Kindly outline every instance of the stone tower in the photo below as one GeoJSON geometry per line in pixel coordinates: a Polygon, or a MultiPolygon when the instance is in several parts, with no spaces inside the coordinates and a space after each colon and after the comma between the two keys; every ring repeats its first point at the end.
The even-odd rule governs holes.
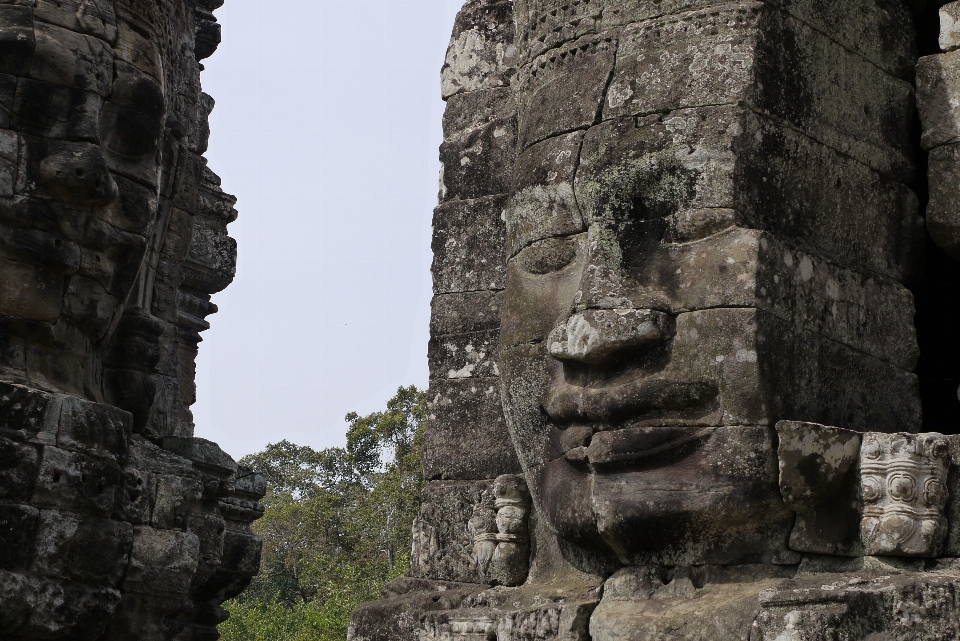
{"type": "Polygon", "coordinates": [[[213,12],[223,0],[16,0],[0,4],[0,637],[11,641],[139,639],[159,641],[217,639],[216,625],[227,616],[219,604],[243,589],[258,570],[261,543],[248,526],[261,515],[265,479],[239,466],[215,444],[193,436],[194,362],[207,316],[217,310],[209,298],[233,281],[237,246],[225,227],[236,218],[235,199],[221,190],[219,178],[206,167],[207,119],[214,102],[200,87],[201,60],[213,54],[221,38],[213,12]]]}
{"type": "Polygon", "coordinates": [[[947,639],[959,635],[960,368],[957,187],[960,77],[952,57],[960,44],[957,3],[898,0],[769,0],[722,2],[695,0],[470,0],[459,13],[441,77],[445,110],[440,202],[434,221],[434,298],[430,346],[431,412],[424,452],[425,486],[408,575],[387,586],[383,599],[355,610],[351,640],[691,640],[947,639]]]}

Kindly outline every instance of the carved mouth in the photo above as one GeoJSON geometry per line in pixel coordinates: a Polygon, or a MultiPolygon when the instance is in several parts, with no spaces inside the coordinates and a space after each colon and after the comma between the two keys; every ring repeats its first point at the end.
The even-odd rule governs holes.
{"type": "Polygon", "coordinates": [[[687,382],[652,378],[639,378],[616,385],[596,388],[579,386],[563,382],[553,386],[543,405],[544,410],[556,425],[572,425],[576,423],[592,423],[605,425],[609,429],[620,429],[639,420],[700,415],[713,406],[718,393],[717,384],[705,381],[687,382]]]}
{"type": "Polygon", "coordinates": [[[638,464],[655,467],[670,464],[688,456],[715,431],[716,427],[651,427],[625,428],[595,434],[585,452],[590,465],[594,469],[638,464]]]}

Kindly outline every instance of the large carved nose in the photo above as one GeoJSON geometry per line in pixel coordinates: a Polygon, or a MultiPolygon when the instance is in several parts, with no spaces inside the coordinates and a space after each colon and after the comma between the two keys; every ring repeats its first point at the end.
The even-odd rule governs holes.
{"type": "Polygon", "coordinates": [[[560,360],[578,361],[588,364],[597,364],[616,355],[669,341],[675,333],[675,324],[673,318],[661,312],[647,309],[622,309],[594,309],[576,313],[552,330],[548,337],[548,348],[551,355],[560,360]]]}
{"type": "Polygon", "coordinates": [[[118,187],[110,173],[102,150],[94,145],[74,143],[63,147],[48,155],[39,163],[39,179],[45,188],[64,201],[75,204],[98,206],[106,206],[118,199],[118,187]]]}

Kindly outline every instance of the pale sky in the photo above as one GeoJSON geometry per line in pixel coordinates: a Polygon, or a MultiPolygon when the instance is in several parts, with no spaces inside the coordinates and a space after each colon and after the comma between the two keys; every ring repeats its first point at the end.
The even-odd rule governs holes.
{"type": "Polygon", "coordinates": [[[218,103],[211,117],[210,167],[222,178],[224,190],[238,196],[239,219],[228,228],[240,246],[236,281],[213,299],[219,308],[201,342],[197,376],[196,435],[216,441],[236,459],[283,439],[318,448],[344,445],[345,413],[380,410],[399,385],[427,386],[431,216],[437,194],[443,102],[439,99],[439,72],[460,0],[229,0],[216,14],[223,29],[223,42],[212,58],[204,61],[203,87],[218,103]]]}

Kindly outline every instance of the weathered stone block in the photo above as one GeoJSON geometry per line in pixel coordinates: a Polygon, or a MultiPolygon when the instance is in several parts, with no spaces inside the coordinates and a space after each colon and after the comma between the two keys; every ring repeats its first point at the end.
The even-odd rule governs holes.
{"type": "Polygon", "coordinates": [[[125,232],[141,235],[145,234],[155,222],[154,218],[157,205],[156,195],[153,190],[125,177],[115,174],[114,179],[118,189],[118,199],[108,207],[98,211],[100,219],[125,232]]]}
{"type": "Polygon", "coordinates": [[[7,5],[0,7],[0,60],[0,73],[11,74],[18,76],[26,75],[36,44],[32,8],[24,6],[7,5]]]}
{"type": "Polygon", "coordinates": [[[447,99],[443,117],[443,128],[444,140],[452,140],[460,137],[469,131],[484,127],[498,121],[507,122],[516,120],[517,107],[512,92],[507,88],[496,88],[479,90],[456,94],[447,99]]]}
{"type": "Polygon", "coordinates": [[[615,32],[605,32],[600,34],[587,36],[540,56],[523,69],[519,75],[517,93],[520,111],[518,152],[534,143],[559,134],[589,127],[598,119],[609,75],[613,69],[617,45],[615,32]]]}
{"type": "Polygon", "coordinates": [[[0,128],[8,128],[10,125],[10,113],[12,110],[15,96],[17,81],[17,77],[7,74],[0,73],[0,128]]]}
{"type": "MultiPolygon", "coordinates": [[[[118,35],[117,40],[113,48],[117,58],[137,68],[157,80],[162,79],[163,66],[159,52],[152,42],[159,37],[158,26],[152,23],[147,16],[138,15],[134,7],[117,5],[118,35]]],[[[188,61],[192,59],[184,57],[180,63],[189,69],[188,61]]]]}
{"type": "Polygon", "coordinates": [[[693,12],[641,23],[622,30],[614,75],[608,90],[604,118],[669,111],[703,105],[732,104],[742,100],[761,112],[781,118],[825,145],[852,156],[883,174],[910,177],[912,169],[909,135],[900,124],[912,117],[914,107],[911,85],[894,78],[823,35],[768,4],[755,2],[703,12],[693,12]],[[857,94],[859,101],[845,99],[857,94]]]}
{"type": "Polygon", "coordinates": [[[191,533],[156,529],[148,527],[136,527],[133,532],[133,540],[130,556],[130,561],[125,574],[123,586],[124,591],[138,592],[152,595],[157,593],[186,595],[189,591],[191,580],[197,569],[200,547],[198,537],[191,533]]]}
{"type": "Polygon", "coordinates": [[[661,218],[692,209],[733,209],[739,225],[764,229],[801,248],[816,247],[816,253],[845,265],[882,274],[903,281],[916,270],[922,227],[916,196],[909,189],[810,138],[769,119],[729,107],[711,107],[671,112],[670,117],[655,116],[609,121],[590,129],[585,137],[574,190],[586,222],[628,213],[641,220],[661,218]],[[854,217],[850,211],[863,212],[854,217]]]}
{"type": "Polygon", "coordinates": [[[237,470],[237,463],[214,442],[196,437],[166,436],[161,439],[162,448],[166,450],[204,467],[210,468],[227,475],[235,474],[237,470]]]}
{"type": "Polygon", "coordinates": [[[502,302],[502,292],[484,291],[443,294],[434,296],[431,303],[430,336],[435,337],[498,329],[500,325],[500,310],[502,302]]]}
{"type": "Polygon", "coordinates": [[[42,576],[114,588],[118,586],[128,562],[133,538],[133,529],[130,524],[105,518],[86,516],[58,510],[41,510],[37,528],[35,555],[30,571],[42,576]]]}
{"type": "Polygon", "coordinates": [[[433,384],[429,390],[428,425],[424,438],[423,462],[425,478],[430,479],[467,480],[493,478],[500,475],[520,472],[519,465],[503,418],[498,379],[446,380],[433,384]],[[469,448],[463,446],[469,442],[469,448]]]}
{"type": "Polygon", "coordinates": [[[714,566],[671,568],[661,573],[652,568],[625,568],[619,571],[604,584],[603,598],[589,619],[590,638],[596,641],[638,641],[642,639],[723,640],[748,639],[753,623],[760,611],[756,593],[763,589],[770,589],[783,582],[784,571],[777,572],[777,567],[750,566],[732,567],[727,577],[725,568],[714,566]]]}
{"type": "Polygon", "coordinates": [[[36,447],[30,444],[20,444],[0,436],[0,501],[21,502],[26,502],[31,495],[38,472],[39,458],[36,447]]]}
{"type": "Polygon", "coordinates": [[[860,512],[858,463],[861,438],[856,432],[810,423],[779,421],[776,426],[779,441],[778,450],[780,491],[787,507],[798,514],[790,538],[790,549],[800,552],[855,556],[863,551],[859,541],[860,512]]]}
{"type": "Polygon", "coordinates": [[[774,639],[785,636],[800,641],[818,641],[825,638],[855,638],[868,630],[872,631],[864,638],[886,639],[925,639],[950,638],[960,633],[960,625],[953,614],[958,606],[955,594],[957,578],[955,571],[947,568],[943,578],[932,579],[930,574],[903,566],[877,564],[865,572],[846,572],[828,575],[816,574],[800,576],[759,592],[760,611],[751,628],[761,639],[774,639]]]}
{"type": "MultiPolygon", "coordinates": [[[[540,404],[553,419],[604,423],[628,414],[637,425],[771,425],[785,417],[837,425],[860,431],[885,429],[892,432],[908,426],[919,428],[919,398],[915,375],[810,331],[792,325],[766,312],[745,308],[719,308],[679,314],[669,360],[654,373],[634,379],[629,384],[581,391],[577,386],[560,386],[540,404]],[[843,386],[835,385],[838,380],[857,381],[843,386]]],[[[530,355],[527,345],[501,345],[500,370],[512,377],[522,374],[530,389],[537,389],[539,377],[555,375],[522,369],[530,355]]],[[[536,430],[532,425],[542,425],[543,418],[513,416],[515,426],[536,430]]],[[[525,436],[515,435],[519,441],[537,457],[537,447],[525,436]]],[[[510,390],[519,395],[527,387],[510,390]]]]}
{"type": "Polygon", "coordinates": [[[64,397],[57,443],[59,447],[66,450],[100,456],[108,456],[120,461],[126,456],[129,441],[132,434],[132,417],[130,413],[109,405],[90,402],[71,397],[64,397]]]}
{"type": "Polygon", "coordinates": [[[956,2],[948,2],[939,9],[940,26],[939,45],[942,51],[951,51],[960,47],[960,3],[956,2]]]}
{"type": "Polygon", "coordinates": [[[11,125],[22,132],[37,136],[98,142],[100,137],[99,119],[102,106],[102,98],[96,93],[61,86],[41,81],[30,80],[20,78],[12,111],[13,119],[11,125]]]}
{"type": "MultiPolygon", "coordinates": [[[[643,259],[642,273],[647,286],[616,302],[618,282],[614,279],[581,280],[578,286],[592,292],[581,299],[581,304],[606,308],[664,309],[674,312],[730,306],[753,307],[767,311],[787,322],[838,341],[909,371],[915,367],[918,356],[912,294],[902,285],[858,272],[796,249],[763,232],[734,228],[690,242],[657,246],[656,241],[677,226],[679,218],[692,218],[689,211],[668,218],[635,224],[635,237],[650,236],[653,240],[643,259]]],[[[509,323],[552,332],[549,319],[541,320],[543,309],[535,305],[524,306],[522,299],[536,295],[527,288],[542,289],[550,276],[530,277],[540,272],[530,266],[545,258],[527,254],[546,250],[548,243],[539,243],[525,250],[509,263],[508,270],[517,294],[508,298],[509,323]]],[[[577,251],[574,242],[553,240],[550,245],[570,244],[570,251],[577,251]]],[[[523,340],[546,338],[546,334],[530,333],[523,340]]],[[[622,349],[611,343],[609,350],[622,349]]]]}
{"type": "MultiPolygon", "coordinates": [[[[840,5],[820,0],[773,0],[769,4],[779,8],[891,74],[904,79],[911,77],[916,56],[911,17],[906,6],[898,4],[880,7],[867,0],[857,0],[840,5]]],[[[520,50],[520,59],[524,61],[549,49],[587,34],[656,18],[706,9],[717,5],[709,0],[666,0],[654,3],[635,2],[631,0],[589,0],[565,3],[558,7],[554,2],[539,0],[519,0],[516,4],[515,13],[518,30],[517,43],[520,50]]]]}
{"type": "Polygon", "coordinates": [[[27,622],[15,631],[20,637],[28,639],[53,639],[62,638],[80,641],[96,641],[100,638],[120,600],[120,592],[111,588],[94,588],[69,582],[39,580],[33,579],[33,583],[36,596],[36,604],[27,622]]]}
{"type": "Polygon", "coordinates": [[[116,18],[114,7],[110,4],[93,8],[83,0],[37,0],[34,10],[34,15],[38,20],[59,26],[74,32],[91,35],[101,39],[112,45],[115,41],[117,36],[116,18]]]}
{"type": "MultiPolygon", "coordinates": [[[[184,284],[201,291],[216,293],[227,287],[232,281],[236,273],[237,247],[235,239],[229,236],[224,226],[196,224],[193,230],[193,237],[188,261],[184,266],[184,284]]],[[[195,222],[203,223],[202,218],[195,222]]]]}
{"type": "Polygon", "coordinates": [[[509,242],[507,246],[507,256],[512,257],[529,243],[543,239],[577,233],[586,229],[574,191],[574,180],[579,163],[584,134],[580,131],[569,134],[548,139],[532,146],[519,155],[514,169],[513,190],[505,213],[509,242]]]}
{"type": "Polygon", "coordinates": [[[200,500],[203,494],[203,487],[200,480],[196,475],[187,477],[163,474],[157,474],[155,478],[156,494],[153,503],[152,517],[150,523],[156,528],[185,530],[188,526],[190,517],[190,511],[194,503],[200,500]]]}
{"type": "Polygon", "coordinates": [[[30,74],[32,78],[72,88],[96,92],[103,97],[111,94],[113,78],[113,53],[109,45],[94,37],[79,34],[70,30],[38,21],[34,27],[36,42],[36,52],[31,61],[30,74]]]}
{"type": "Polygon", "coordinates": [[[22,505],[0,504],[0,570],[24,571],[29,568],[33,560],[35,541],[39,511],[33,507],[22,505]]]}
{"type": "Polygon", "coordinates": [[[263,541],[259,536],[250,533],[227,530],[224,536],[221,563],[223,567],[237,573],[252,577],[259,572],[263,541]]]}
{"type": "Polygon", "coordinates": [[[116,492],[112,517],[117,520],[127,521],[134,525],[149,525],[152,521],[153,509],[157,494],[157,476],[149,471],[128,465],[121,470],[120,484],[116,492]]]}
{"type": "Polygon", "coordinates": [[[559,7],[552,3],[541,0],[518,0],[515,4],[514,14],[517,27],[516,41],[518,45],[520,62],[525,64],[532,58],[560,45],[601,30],[603,16],[608,10],[609,3],[602,0],[588,0],[566,3],[559,7]]]}
{"type": "Polygon", "coordinates": [[[505,285],[505,229],[503,214],[506,196],[493,196],[475,200],[447,203],[439,206],[434,213],[434,232],[432,244],[434,258],[432,270],[434,292],[438,294],[470,291],[503,289],[505,285]]]}
{"type": "Polygon", "coordinates": [[[950,557],[960,557],[960,435],[947,435],[951,464],[948,471],[947,480],[947,489],[948,499],[945,509],[948,525],[948,530],[946,540],[944,544],[943,555],[950,557]]]}
{"type": "Polygon", "coordinates": [[[499,330],[489,330],[482,332],[476,332],[431,338],[428,345],[428,358],[431,380],[482,378],[495,378],[498,374],[495,361],[499,334],[499,330]]]}
{"type": "Polygon", "coordinates": [[[113,91],[104,105],[100,115],[101,128],[103,132],[102,141],[108,164],[112,170],[151,187],[158,186],[159,170],[155,159],[163,129],[163,91],[153,78],[133,66],[117,60],[115,66],[113,91]]]}
{"type": "Polygon", "coordinates": [[[116,492],[120,484],[120,468],[115,461],[47,446],[43,448],[39,472],[31,503],[42,508],[57,508],[104,516],[110,515],[113,509],[116,492]]]}
{"type": "Polygon", "coordinates": [[[504,86],[509,86],[514,70],[515,47],[513,41],[512,2],[495,2],[473,1],[465,4],[456,19],[452,38],[441,73],[441,90],[444,100],[459,93],[504,86]]]}
{"type": "Polygon", "coordinates": [[[16,193],[45,199],[60,200],[71,204],[85,206],[104,206],[113,203],[118,197],[117,185],[110,175],[103,152],[99,147],[90,143],[47,139],[21,134],[21,150],[16,193]]]}
{"type": "MultiPolygon", "coordinates": [[[[776,488],[775,457],[770,429],[761,427],[726,427],[689,434],[694,430],[651,428],[623,429],[595,434],[586,454],[595,471],[591,492],[596,528],[625,565],[682,565],[783,562],[793,516],[784,506],[776,488]],[[682,447],[685,443],[691,451],[680,465],[633,469],[628,462],[642,460],[645,452],[658,445],[666,452],[682,447]],[[696,487],[712,487],[711,497],[696,498],[696,487]]],[[[562,495],[555,492],[545,508],[549,511],[562,510],[562,495]]]]}
{"type": "Polygon", "coordinates": [[[59,425],[62,396],[50,394],[19,385],[4,382],[0,382],[0,429],[4,429],[4,435],[15,440],[31,440],[52,445],[56,443],[57,431],[59,425]]]}
{"type": "Polygon", "coordinates": [[[176,622],[176,615],[182,611],[184,600],[183,595],[165,596],[154,594],[141,594],[130,592],[125,592],[111,617],[104,633],[97,641],[125,641],[134,637],[143,641],[164,641],[181,625],[176,622]]]}
{"type": "Polygon", "coordinates": [[[960,109],[958,99],[960,92],[960,52],[952,51],[948,53],[922,57],[917,64],[917,101],[923,130],[920,142],[924,148],[929,150],[944,144],[960,141],[960,109]]]}
{"type": "Polygon", "coordinates": [[[54,322],[60,315],[62,301],[63,275],[31,265],[0,258],[0,314],[49,324],[54,322]]]}
{"type": "Polygon", "coordinates": [[[37,582],[30,580],[27,576],[0,570],[0,633],[10,635],[23,626],[36,606],[37,598],[37,582]]]}
{"type": "Polygon", "coordinates": [[[733,103],[742,98],[753,79],[754,68],[757,63],[757,39],[762,37],[759,22],[766,6],[759,2],[746,2],[721,8],[717,11],[681,13],[636,24],[622,30],[617,53],[617,62],[608,91],[603,116],[607,119],[625,115],[646,114],[704,105],[733,103]]]}
{"type": "Polygon", "coordinates": [[[138,469],[160,474],[188,477],[195,475],[195,469],[190,461],[167,450],[159,447],[141,435],[135,435],[131,438],[127,464],[138,469]]]}
{"type": "Polygon", "coordinates": [[[737,152],[738,161],[733,173],[738,189],[736,208],[744,213],[753,226],[769,229],[779,237],[810,249],[839,263],[904,282],[917,274],[922,237],[922,224],[916,195],[901,183],[884,177],[860,163],[789,129],[759,117],[746,119],[737,152]],[[861,212],[852,217],[848,212],[861,212]]]}
{"type": "Polygon", "coordinates": [[[510,166],[515,156],[516,132],[516,117],[512,115],[502,120],[497,120],[485,125],[468,131],[456,138],[444,141],[440,148],[440,158],[442,165],[439,199],[441,203],[458,200],[466,200],[505,193],[510,189],[510,166]]]}
{"type": "MultiPolygon", "coordinates": [[[[419,583],[399,594],[390,593],[388,599],[361,604],[353,612],[347,638],[351,641],[417,641],[421,638],[419,622],[422,614],[426,612],[446,610],[459,607],[465,600],[486,586],[472,586],[442,582],[430,582],[425,586],[419,583]]],[[[385,587],[385,593],[395,583],[402,581],[406,584],[408,580],[399,579],[385,587]]]]}
{"type": "Polygon", "coordinates": [[[929,198],[926,215],[926,228],[934,242],[955,258],[960,258],[960,199],[958,195],[960,187],[960,144],[946,144],[932,150],[929,155],[928,170],[929,198]]]}
{"type": "Polygon", "coordinates": [[[226,531],[224,518],[219,512],[206,506],[194,505],[189,517],[188,531],[197,536],[199,543],[199,550],[200,558],[212,565],[219,565],[224,549],[224,540],[226,531]]]}
{"type": "Polygon", "coordinates": [[[488,608],[473,608],[465,604],[465,609],[439,613],[427,612],[420,616],[418,638],[424,641],[438,641],[449,638],[470,639],[482,639],[495,637],[507,641],[522,641],[531,637],[539,639],[555,639],[559,641],[587,641],[591,638],[588,629],[590,617],[597,605],[597,598],[564,591],[561,595],[528,598],[504,603],[506,595],[497,595],[488,608]]]}

